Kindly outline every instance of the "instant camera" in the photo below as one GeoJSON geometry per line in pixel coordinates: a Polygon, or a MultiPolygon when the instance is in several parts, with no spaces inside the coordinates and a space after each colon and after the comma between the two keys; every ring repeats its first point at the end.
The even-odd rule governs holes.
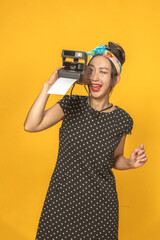
{"type": "Polygon", "coordinates": [[[64,50],[62,50],[62,54],[61,54],[63,65],[65,68],[59,70],[58,73],[58,77],[77,79],[76,83],[81,84],[88,84],[89,82],[85,76],[86,76],[86,74],[84,75],[86,69],[87,61],[87,53],[82,51],[64,50]]]}

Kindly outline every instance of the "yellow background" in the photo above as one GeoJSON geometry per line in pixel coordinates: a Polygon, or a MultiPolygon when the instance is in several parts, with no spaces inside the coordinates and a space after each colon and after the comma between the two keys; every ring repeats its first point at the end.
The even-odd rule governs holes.
{"type": "MultiPolygon", "coordinates": [[[[0,7],[1,42],[0,47],[0,77],[1,115],[0,122],[1,132],[0,197],[0,240],[34,240],[43,204],[51,176],[56,162],[58,150],[58,132],[61,122],[49,129],[36,133],[29,133],[24,131],[23,124],[29,109],[38,95],[45,81],[47,81],[55,69],[61,65],[61,49],[66,49],[88,51],[102,44],[107,44],[109,40],[120,44],[126,52],[126,61],[122,68],[121,80],[115,88],[111,96],[111,102],[126,110],[132,116],[134,123],[132,134],[127,136],[125,147],[125,157],[129,157],[131,152],[141,144],[145,146],[148,162],[139,168],[130,170],[113,170],[117,180],[117,188],[119,199],[119,212],[120,216],[119,229],[119,240],[160,240],[160,176],[159,139],[160,134],[159,123],[159,102],[160,80],[159,76],[160,36],[159,32],[160,20],[159,16],[160,8],[160,2],[155,0],[137,0],[133,1],[123,0],[108,1],[104,0],[59,1],[49,0],[19,1],[21,0],[7,1],[1,0],[0,7]]],[[[58,95],[50,95],[46,108],[50,107],[64,96],[58,95]]],[[[87,95],[82,86],[76,85],[73,94],[87,95]]]]}

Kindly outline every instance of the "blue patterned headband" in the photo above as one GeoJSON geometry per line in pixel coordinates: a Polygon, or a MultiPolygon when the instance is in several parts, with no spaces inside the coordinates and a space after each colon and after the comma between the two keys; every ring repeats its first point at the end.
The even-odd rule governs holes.
{"type": "Polygon", "coordinates": [[[118,74],[120,74],[122,69],[121,66],[121,64],[116,56],[108,50],[107,51],[107,47],[104,45],[100,45],[102,46],[99,46],[92,50],[88,52],[87,51],[87,55],[91,55],[91,57],[96,55],[99,54],[103,55],[105,57],[109,58],[113,63],[116,69],[118,74]]]}

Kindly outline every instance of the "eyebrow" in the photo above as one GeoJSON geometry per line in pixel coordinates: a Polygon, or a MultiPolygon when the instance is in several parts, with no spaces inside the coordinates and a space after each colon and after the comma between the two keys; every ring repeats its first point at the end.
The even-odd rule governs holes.
{"type": "MultiPolygon", "coordinates": [[[[111,70],[105,67],[100,67],[100,69],[104,69],[111,70]]],[[[94,65],[90,64],[88,65],[94,67],[94,65]]]]}

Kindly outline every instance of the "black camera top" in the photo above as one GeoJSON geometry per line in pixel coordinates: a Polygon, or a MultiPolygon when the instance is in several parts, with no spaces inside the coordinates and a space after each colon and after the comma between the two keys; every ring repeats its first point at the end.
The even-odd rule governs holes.
{"type": "Polygon", "coordinates": [[[80,83],[81,85],[82,81],[85,68],[86,70],[87,58],[87,53],[82,51],[64,50],[62,50],[62,54],[61,54],[63,62],[63,66],[65,66],[65,68],[60,70],[59,71],[58,73],[59,77],[70,78],[77,79],[77,83],[80,83]]]}

